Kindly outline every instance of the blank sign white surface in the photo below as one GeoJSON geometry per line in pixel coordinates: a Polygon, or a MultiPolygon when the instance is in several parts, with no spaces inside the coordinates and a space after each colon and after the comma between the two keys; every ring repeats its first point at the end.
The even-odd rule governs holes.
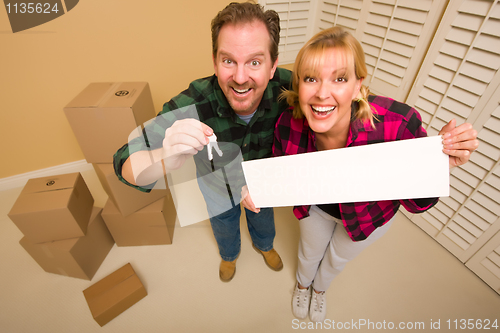
{"type": "Polygon", "coordinates": [[[449,196],[449,165],[448,156],[442,152],[442,139],[439,135],[430,137],[390,142],[354,147],[263,159],[243,162],[243,170],[251,197],[257,208],[333,203],[357,202],[449,196]]]}

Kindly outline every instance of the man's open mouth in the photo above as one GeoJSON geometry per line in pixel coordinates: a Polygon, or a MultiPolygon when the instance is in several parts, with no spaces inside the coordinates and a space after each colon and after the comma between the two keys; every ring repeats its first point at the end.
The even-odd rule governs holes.
{"type": "Polygon", "coordinates": [[[234,91],[238,94],[244,94],[250,91],[251,89],[252,88],[243,89],[239,89],[232,87],[233,91],[234,91]]]}

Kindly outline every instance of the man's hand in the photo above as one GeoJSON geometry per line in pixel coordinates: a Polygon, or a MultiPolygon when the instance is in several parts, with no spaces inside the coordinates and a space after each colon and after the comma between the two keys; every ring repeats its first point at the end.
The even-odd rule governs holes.
{"type": "Polygon", "coordinates": [[[213,131],[210,127],[195,119],[184,119],[175,121],[173,125],[166,130],[163,142],[163,150],[164,166],[167,173],[173,170],[180,168],[184,163],[187,158],[196,154],[204,148],[209,142],[208,137],[212,135],[213,131]]]}
{"type": "Polygon", "coordinates": [[[124,163],[122,169],[122,176],[130,183],[134,185],[143,186],[153,183],[166,174],[181,167],[189,156],[195,155],[199,151],[208,143],[208,136],[213,135],[213,130],[208,126],[195,119],[183,119],[175,122],[171,127],[166,130],[163,142],[163,147],[151,151],[145,150],[133,153],[124,163]]]}
{"type": "Polygon", "coordinates": [[[241,195],[242,199],[241,204],[242,202],[243,207],[255,213],[259,213],[260,212],[260,208],[256,208],[254,204],[248,191],[248,189],[246,185],[242,187],[241,195]]]}
{"type": "Polygon", "coordinates": [[[449,156],[449,166],[451,168],[465,164],[470,158],[471,153],[475,151],[479,146],[479,142],[477,139],[477,132],[470,123],[465,123],[457,127],[456,126],[456,120],[452,119],[449,123],[444,126],[439,133],[443,139],[443,152],[449,156]]]}

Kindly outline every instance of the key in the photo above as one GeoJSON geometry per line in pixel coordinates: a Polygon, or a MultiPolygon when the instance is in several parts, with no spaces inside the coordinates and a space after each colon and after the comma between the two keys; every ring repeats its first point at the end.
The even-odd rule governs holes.
{"type": "Polygon", "coordinates": [[[211,162],[213,159],[212,149],[215,149],[217,153],[220,157],[224,154],[223,153],[220,149],[217,142],[217,138],[215,134],[215,133],[208,137],[209,141],[207,149],[208,151],[208,158],[211,162]]]}

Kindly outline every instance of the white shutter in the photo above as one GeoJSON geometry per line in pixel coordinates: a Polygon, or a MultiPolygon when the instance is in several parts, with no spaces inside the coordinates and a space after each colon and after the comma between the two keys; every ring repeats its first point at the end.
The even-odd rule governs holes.
{"type": "Polygon", "coordinates": [[[362,44],[365,51],[369,75],[365,82],[373,92],[404,101],[418,109],[429,135],[435,135],[451,118],[456,118],[458,124],[469,121],[478,132],[479,149],[471,155],[470,161],[463,166],[453,169],[450,175],[450,196],[441,199],[435,207],[423,214],[413,215],[402,210],[406,215],[500,293],[500,135],[500,0],[336,0],[286,1],[277,0],[267,2],[267,7],[278,11],[282,20],[282,41],[280,49],[282,61],[293,62],[298,51],[314,32],[336,25],[342,26],[351,32],[362,44]]]}
{"type": "Polygon", "coordinates": [[[473,0],[450,2],[408,99],[407,103],[416,107],[421,114],[429,135],[436,135],[443,125],[453,118],[457,119],[457,123],[470,122],[478,132],[480,143],[479,149],[472,154],[469,162],[451,171],[450,182],[451,188],[450,197],[442,198],[434,208],[420,215],[415,215],[411,219],[463,262],[468,262],[500,229],[500,74],[498,70],[500,66],[500,1],[473,0]]]}
{"type": "Polygon", "coordinates": [[[315,5],[317,1],[283,0],[271,0],[267,1],[260,1],[259,3],[264,6],[266,10],[269,9],[275,10],[280,16],[280,24],[281,30],[280,34],[279,55],[279,65],[283,64],[294,63],[297,54],[300,49],[312,35],[315,9],[315,5]]]}
{"type": "Polygon", "coordinates": [[[357,37],[358,22],[362,16],[363,0],[330,0],[328,1],[321,1],[319,5],[318,21],[316,23],[315,31],[323,30],[335,26],[335,25],[342,26],[352,34],[357,37]]]}
{"type": "Polygon", "coordinates": [[[467,267],[473,271],[479,276],[492,288],[498,293],[500,294],[500,231],[495,236],[491,238],[485,246],[478,251],[466,264],[467,267]]]}
{"type": "Polygon", "coordinates": [[[282,30],[280,48],[280,63],[292,63],[301,47],[316,32],[337,25],[341,26],[352,33],[362,44],[365,51],[369,74],[365,82],[374,93],[388,96],[400,100],[405,100],[416,75],[421,62],[414,60],[423,58],[445,6],[446,0],[333,0],[289,1],[275,0],[265,2],[266,8],[277,10],[282,20],[282,30]],[[295,15],[292,19],[288,11],[294,11],[295,15]]]}
{"type": "Polygon", "coordinates": [[[375,93],[387,96],[401,101],[405,100],[417,73],[433,34],[437,26],[446,1],[440,0],[373,0],[362,2],[368,9],[367,18],[363,22],[360,40],[365,51],[367,65],[369,74],[364,83],[375,93]]]}

